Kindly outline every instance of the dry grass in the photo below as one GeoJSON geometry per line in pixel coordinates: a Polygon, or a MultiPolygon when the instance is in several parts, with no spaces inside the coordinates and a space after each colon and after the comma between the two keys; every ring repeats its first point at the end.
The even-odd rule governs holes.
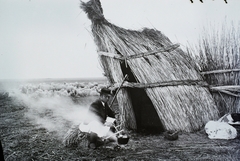
{"type": "MultiPolygon", "coordinates": [[[[194,131],[200,129],[207,121],[219,118],[218,117],[218,112],[211,95],[207,89],[199,86],[187,85],[150,88],[146,88],[146,93],[151,100],[160,119],[166,130],[194,131]]],[[[100,61],[108,79],[113,84],[121,82],[124,76],[124,71],[122,71],[121,66],[123,65],[134,74],[135,82],[145,83],[168,82],[182,80],[202,80],[201,76],[194,65],[188,60],[190,59],[179,47],[178,49],[168,52],[159,52],[154,55],[133,59],[128,59],[124,61],[120,61],[106,56],[100,55],[100,61]]],[[[93,0],[81,4],[81,8],[85,11],[92,22],[92,31],[95,42],[97,46],[97,51],[106,52],[125,57],[157,50],[161,49],[165,49],[174,44],[163,34],[159,31],[154,29],[146,29],[139,31],[127,30],[116,26],[110,23],[104,18],[101,6],[99,0],[93,0]]],[[[136,124],[129,95],[127,89],[123,89],[119,94],[118,99],[119,106],[122,112],[123,120],[128,127],[135,128],[136,124]]]]}
{"type": "Polygon", "coordinates": [[[74,144],[78,144],[82,142],[85,138],[86,140],[86,134],[80,131],[79,129],[79,125],[73,125],[66,134],[63,139],[63,145],[65,146],[69,146],[74,144]]]}
{"type": "Polygon", "coordinates": [[[208,84],[213,86],[217,86],[216,90],[212,92],[214,99],[220,111],[221,115],[223,115],[226,113],[240,112],[240,97],[239,93],[240,83],[240,25],[234,25],[232,22],[231,27],[225,22],[220,29],[216,26],[212,26],[207,29],[205,27],[204,31],[199,40],[199,43],[196,47],[195,53],[198,54],[198,60],[201,70],[204,74],[204,78],[208,84]]]}

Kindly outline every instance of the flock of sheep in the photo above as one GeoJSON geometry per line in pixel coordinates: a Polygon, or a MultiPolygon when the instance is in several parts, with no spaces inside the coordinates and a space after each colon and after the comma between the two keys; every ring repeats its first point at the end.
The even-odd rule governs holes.
{"type": "Polygon", "coordinates": [[[90,96],[95,96],[99,95],[99,92],[102,87],[106,87],[107,85],[102,83],[92,82],[77,82],[73,83],[47,83],[33,84],[29,83],[27,84],[21,85],[19,90],[20,90],[21,93],[24,94],[30,95],[34,97],[42,97],[61,96],[81,97],[90,96]]]}

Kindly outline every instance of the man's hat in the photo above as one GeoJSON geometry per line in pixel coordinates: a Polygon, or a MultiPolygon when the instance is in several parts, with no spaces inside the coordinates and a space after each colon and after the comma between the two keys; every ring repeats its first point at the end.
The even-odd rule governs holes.
{"type": "Polygon", "coordinates": [[[112,94],[111,90],[105,87],[104,87],[100,90],[100,94],[105,94],[112,95],[112,94]]]}

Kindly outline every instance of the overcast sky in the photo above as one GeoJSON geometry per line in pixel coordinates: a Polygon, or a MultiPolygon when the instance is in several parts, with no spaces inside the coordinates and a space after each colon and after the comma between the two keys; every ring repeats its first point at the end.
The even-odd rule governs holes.
{"type": "MultiPolygon", "coordinates": [[[[77,78],[102,77],[103,72],[99,64],[95,45],[91,36],[90,21],[84,12],[79,8],[80,0],[0,0],[0,79],[17,79],[48,78],[77,78]]],[[[129,29],[139,30],[145,27],[158,29],[168,36],[172,42],[179,43],[183,46],[189,42],[193,42],[197,40],[204,26],[209,26],[209,22],[216,25],[221,25],[225,19],[237,23],[240,19],[240,0],[228,0],[228,5],[222,0],[204,0],[204,4],[198,0],[194,0],[194,4],[188,0],[101,0],[103,11],[106,19],[118,26],[129,29]]]]}

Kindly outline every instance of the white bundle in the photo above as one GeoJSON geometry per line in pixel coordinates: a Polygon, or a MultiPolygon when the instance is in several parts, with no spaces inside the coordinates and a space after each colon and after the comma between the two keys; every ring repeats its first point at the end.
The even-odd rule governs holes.
{"type": "Polygon", "coordinates": [[[106,126],[105,126],[101,123],[97,121],[93,121],[88,124],[81,123],[79,126],[80,131],[88,133],[92,133],[91,132],[95,133],[100,137],[105,137],[109,135],[110,131],[110,127],[106,126]]]}
{"type": "Polygon", "coordinates": [[[232,126],[225,122],[213,121],[209,121],[205,126],[205,130],[208,135],[209,138],[212,139],[233,139],[237,137],[237,130],[232,126]]]}

